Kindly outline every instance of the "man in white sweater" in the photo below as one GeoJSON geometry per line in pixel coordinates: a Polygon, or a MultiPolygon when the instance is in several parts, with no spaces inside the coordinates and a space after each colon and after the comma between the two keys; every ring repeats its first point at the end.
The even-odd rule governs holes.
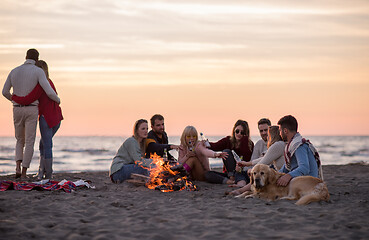
{"type": "Polygon", "coordinates": [[[29,105],[21,105],[11,100],[13,99],[9,89],[14,88],[12,93],[18,96],[27,96],[36,86],[39,83],[50,99],[60,104],[60,99],[50,85],[43,70],[35,65],[36,61],[38,61],[39,54],[36,49],[29,49],[26,55],[26,59],[25,63],[17,67],[10,72],[2,90],[3,96],[13,103],[13,114],[16,142],[15,156],[16,166],[16,178],[21,177],[24,179],[27,177],[26,174],[33,156],[38,114],[38,99],[29,105]]]}
{"type": "Polygon", "coordinates": [[[251,157],[251,161],[257,159],[261,157],[265,154],[267,150],[268,130],[269,126],[271,126],[271,122],[270,120],[266,118],[263,118],[258,121],[258,127],[261,138],[254,146],[253,152],[251,157]]]}

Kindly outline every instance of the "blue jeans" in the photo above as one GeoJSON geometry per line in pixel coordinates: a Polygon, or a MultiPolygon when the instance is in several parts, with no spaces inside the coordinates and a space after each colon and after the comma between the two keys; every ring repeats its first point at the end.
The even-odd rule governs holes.
{"type": "Polygon", "coordinates": [[[248,175],[247,171],[242,171],[240,172],[235,172],[235,183],[237,183],[242,180],[243,180],[247,183],[250,183],[250,177],[248,175]]]}
{"type": "Polygon", "coordinates": [[[41,115],[39,120],[39,124],[41,136],[39,147],[41,157],[42,156],[46,159],[52,159],[53,157],[52,150],[53,144],[52,139],[55,134],[58,130],[60,126],[60,123],[52,128],[49,128],[49,127],[43,115],[41,115]]]}
{"type": "Polygon", "coordinates": [[[205,180],[210,183],[221,184],[225,184],[228,179],[229,181],[228,175],[227,173],[223,173],[214,171],[209,171],[205,172],[205,180]]]}
{"type": "Polygon", "coordinates": [[[226,149],[222,151],[228,153],[228,155],[226,159],[222,159],[223,161],[223,163],[227,171],[229,177],[230,176],[234,176],[235,169],[237,164],[235,159],[234,158],[232,151],[230,149],[226,149]]]}
{"type": "Polygon", "coordinates": [[[113,182],[118,183],[122,182],[130,178],[131,174],[131,173],[135,173],[144,175],[148,176],[149,175],[149,171],[146,169],[136,164],[126,164],[128,165],[123,165],[123,166],[120,170],[116,172],[111,175],[111,178],[113,182]]]}

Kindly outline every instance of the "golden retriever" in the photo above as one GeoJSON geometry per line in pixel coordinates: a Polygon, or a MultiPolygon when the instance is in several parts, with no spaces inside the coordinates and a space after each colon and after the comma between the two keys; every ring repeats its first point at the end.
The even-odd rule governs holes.
{"type": "Polygon", "coordinates": [[[277,186],[277,180],[285,173],[280,173],[264,164],[258,164],[251,170],[250,179],[252,195],[249,191],[237,196],[238,197],[243,197],[247,198],[256,197],[273,201],[278,199],[297,200],[296,205],[305,205],[310,203],[325,200],[323,201],[328,201],[330,197],[326,184],[321,179],[310,176],[301,176],[293,178],[287,186],[277,186]]]}

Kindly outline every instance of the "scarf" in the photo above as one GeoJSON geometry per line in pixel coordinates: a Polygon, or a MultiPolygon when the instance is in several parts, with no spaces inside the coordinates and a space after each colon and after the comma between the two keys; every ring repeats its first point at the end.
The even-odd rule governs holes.
{"type": "Polygon", "coordinates": [[[321,163],[319,154],[317,150],[309,140],[307,140],[300,135],[300,133],[296,133],[288,144],[286,145],[284,153],[285,161],[285,165],[288,171],[291,171],[291,159],[297,149],[302,145],[306,143],[309,147],[314,156],[318,166],[319,176],[320,179],[323,180],[323,175],[321,163]]]}

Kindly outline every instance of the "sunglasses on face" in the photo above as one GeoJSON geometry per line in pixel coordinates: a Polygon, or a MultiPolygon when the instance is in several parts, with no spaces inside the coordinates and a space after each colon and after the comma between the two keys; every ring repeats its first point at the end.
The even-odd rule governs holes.
{"type": "Polygon", "coordinates": [[[186,136],[186,139],[195,138],[197,137],[195,136],[186,136]]]}
{"type": "Polygon", "coordinates": [[[237,134],[246,135],[245,131],[242,130],[242,131],[238,129],[236,129],[235,132],[237,134]]]}

